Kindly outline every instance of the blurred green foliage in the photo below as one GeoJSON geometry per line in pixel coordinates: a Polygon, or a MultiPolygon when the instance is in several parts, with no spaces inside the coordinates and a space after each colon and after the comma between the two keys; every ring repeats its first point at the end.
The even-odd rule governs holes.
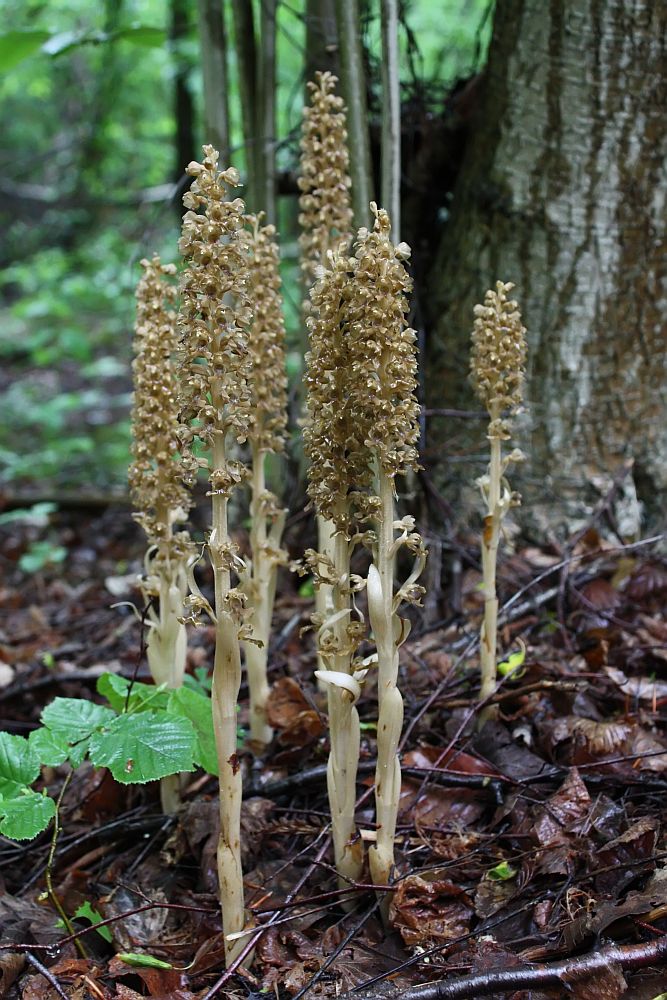
{"type": "MultiPolygon", "coordinates": [[[[93,5],[85,0],[0,0],[0,122],[4,139],[0,175],[0,225],[4,231],[0,259],[0,483],[35,492],[86,487],[124,490],[129,444],[130,368],[135,286],[140,258],[158,251],[165,260],[177,260],[178,217],[176,183],[183,165],[175,162],[174,79],[183,72],[194,101],[194,156],[200,141],[201,76],[198,65],[197,4],[185,2],[191,25],[183,37],[170,41],[170,13],[175,0],[107,0],[93,5]]],[[[457,78],[467,76],[483,63],[491,25],[490,0],[410,0],[403,5],[406,26],[402,30],[402,81],[408,94],[418,87],[436,103],[457,78]]],[[[296,169],[303,86],[304,0],[278,3],[278,159],[280,170],[296,169]]],[[[300,322],[295,198],[282,198],[280,208],[287,325],[292,344],[289,362],[292,375],[298,375],[300,322]]],[[[230,100],[234,164],[244,169],[234,51],[230,46],[230,100]]],[[[372,68],[378,65],[379,28],[374,1],[365,4],[364,35],[372,68]]]]}

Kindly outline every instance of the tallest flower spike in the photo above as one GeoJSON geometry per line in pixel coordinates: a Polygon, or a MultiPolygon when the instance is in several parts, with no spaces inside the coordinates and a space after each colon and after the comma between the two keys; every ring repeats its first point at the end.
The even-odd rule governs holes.
{"type": "MultiPolygon", "coordinates": [[[[416,396],[417,380],[416,333],[407,325],[408,297],[413,285],[404,265],[411,251],[405,242],[394,246],[390,239],[390,221],[387,212],[370,203],[375,219],[373,231],[360,230],[357,239],[355,277],[348,306],[351,406],[363,434],[374,475],[375,496],[366,500],[375,530],[373,561],[368,572],[367,591],[369,616],[377,647],[378,687],[377,762],[375,784],[377,835],[369,854],[371,874],[375,884],[388,884],[394,862],[394,843],[401,784],[398,748],[403,722],[403,703],[398,684],[399,649],[409,634],[410,623],[397,614],[402,602],[418,603],[424,589],[415,584],[425,565],[426,553],[412,517],[395,520],[395,479],[418,468],[419,406],[416,396]],[[414,568],[405,582],[396,589],[394,583],[396,556],[403,546],[414,555],[414,568]]],[[[386,915],[388,900],[385,895],[382,912],[386,915]]]]}
{"type": "Polygon", "coordinates": [[[229,457],[229,447],[246,439],[250,421],[250,392],[251,362],[248,348],[249,312],[247,304],[247,251],[241,236],[245,206],[241,199],[229,200],[228,191],[240,182],[236,170],[217,170],[218,153],[210,146],[205,146],[203,163],[191,163],[186,170],[195,179],[191,189],[184,197],[185,213],[179,247],[186,263],[181,282],[181,369],[183,437],[183,458],[186,475],[193,481],[199,468],[207,468],[212,502],[212,528],[206,544],[214,575],[215,607],[211,608],[192,582],[191,607],[208,611],[215,624],[215,655],[212,688],[213,720],[220,779],[220,831],[217,859],[226,959],[229,964],[243,943],[228,937],[244,929],[244,904],[240,846],[241,774],[237,753],[237,702],[241,679],[240,638],[248,638],[244,595],[231,581],[243,567],[235,545],[230,539],[227,519],[230,496],[247,475],[245,467],[229,457]],[[197,455],[192,448],[198,438],[197,455]]]}

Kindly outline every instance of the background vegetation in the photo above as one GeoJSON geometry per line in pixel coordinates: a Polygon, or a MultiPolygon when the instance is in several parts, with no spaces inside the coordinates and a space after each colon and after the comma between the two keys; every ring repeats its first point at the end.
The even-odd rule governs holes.
{"type": "MultiPolygon", "coordinates": [[[[109,0],[95,5],[82,0],[1,0],[0,9],[6,32],[0,38],[0,125],[5,140],[0,177],[0,222],[4,237],[0,253],[0,484],[8,492],[37,498],[82,489],[124,493],[128,460],[131,344],[138,261],[157,250],[165,260],[175,260],[184,172],[175,110],[177,86],[191,100],[192,112],[185,124],[188,159],[196,156],[204,140],[196,5],[183,0],[109,0]]],[[[492,22],[491,0],[408,0],[402,6],[401,49],[402,98],[432,117],[445,113],[446,95],[483,65],[492,22]]],[[[296,191],[293,181],[298,164],[298,141],[304,90],[304,0],[278,1],[278,166],[287,192],[278,199],[292,377],[297,378],[301,368],[296,249],[296,191]]],[[[373,4],[367,3],[363,19],[373,122],[378,116],[380,30],[373,4]]],[[[244,160],[234,41],[230,45],[230,95],[232,160],[243,172],[244,160]]]]}

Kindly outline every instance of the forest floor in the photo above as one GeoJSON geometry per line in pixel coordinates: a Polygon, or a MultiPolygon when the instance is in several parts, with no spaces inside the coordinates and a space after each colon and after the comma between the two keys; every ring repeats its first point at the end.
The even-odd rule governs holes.
{"type": "MultiPolygon", "coordinates": [[[[164,817],[155,785],[121,785],[85,764],[68,779],[64,766],[43,772],[44,787],[60,801],[60,833],[51,828],[31,843],[0,839],[0,996],[25,1000],[139,998],[400,996],[424,1000],[451,997],[564,997],[649,1000],[667,995],[667,565],[650,544],[612,544],[592,526],[563,548],[524,547],[504,557],[500,570],[502,656],[527,650],[517,672],[502,678],[493,700],[498,715],[478,732],[476,632],[481,608],[475,536],[452,543],[463,568],[456,590],[442,597],[439,622],[414,617],[412,635],[401,651],[401,687],[406,704],[401,760],[404,775],[388,930],[383,927],[375,894],[366,882],[340,893],[331,861],[325,774],[328,745],[324,700],[313,685],[313,635],[300,636],[312,609],[312,598],[287,574],[280,582],[271,655],[273,745],[261,755],[241,750],[245,787],[243,838],[247,904],[258,927],[254,964],[225,978],[220,918],[216,899],[217,781],[201,772],[188,775],[179,816],[164,817]],[[116,956],[127,952],[149,956],[147,965],[132,965],[116,956]],[[55,897],[71,922],[72,934],[52,906],[55,897]]],[[[96,698],[95,680],[106,670],[149,682],[137,616],[121,601],[139,601],[131,581],[141,569],[143,541],[126,508],[118,506],[99,510],[69,508],[49,515],[47,527],[14,522],[1,527],[0,729],[24,736],[37,726],[42,709],[56,696],[96,698]]],[[[369,682],[358,705],[363,729],[357,817],[359,829],[372,838],[376,692],[369,682]]],[[[205,678],[212,663],[213,629],[201,626],[192,636],[188,669],[205,678]]]]}

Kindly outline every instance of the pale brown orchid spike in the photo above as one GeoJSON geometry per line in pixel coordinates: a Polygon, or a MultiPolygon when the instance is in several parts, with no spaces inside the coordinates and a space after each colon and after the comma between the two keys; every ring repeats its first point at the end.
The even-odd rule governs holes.
{"type": "Polygon", "coordinates": [[[301,252],[301,266],[306,289],[311,288],[317,277],[317,268],[325,262],[327,253],[350,239],[352,224],[352,211],[350,197],[349,157],[347,141],[346,113],[343,100],[335,92],[337,78],[329,72],[317,72],[314,81],[308,83],[311,99],[311,105],[304,108],[301,144],[301,169],[298,183],[301,194],[299,199],[301,235],[299,241],[301,252]]]}
{"type": "MultiPolygon", "coordinates": [[[[471,380],[477,395],[488,411],[490,420],[487,433],[490,444],[490,463],[486,474],[477,481],[486,507],[482,540],[482,555],[484,614],[480,637],[481,686],[479,699],[485,703],[495,692],[498,602],[496,590],[496,566],[502,520],[510,508],[520,504],[520,495],[510,490],[505,474],[510,465],[523,460],[523,455],[517,448],[502,458],[502,442],[510,439],[511,418],[522,406],[527,344],[517,302],[507,297],[515,285],[498,281],[494,290],[487,291],[483,305],[475,305],[471,357],[471,380]]],[[[495,713],[487,705],[480,714],[480,725],[495,713]]]]}
{"type": "MultiPolygon", "coordinates": [[[[308,86],[312,103],[304,109],[301,144],[301,171],[298,183],[301,193],[299,201],[301,234],[299,238],[301,265],[305,296],[303,307],[304,315],[308,315],[310,308],[308,293],[317,279],[319,269],[326,265],[329,253],[349,244],[353,217],[350,195],[349,156],[347,138],[346,111],[343,100],[336,93],[337,78],[329,72],[318,72],[308,86]]],[[[324,580],[326,564],[334,558],[334,524],[323,514],[317,513],[318,550],[323,558],[315,565],[316,613],[323,618],[329,615],[333,606],[332,587],[324,580]]],[[[318,653],[318,669],[325,667],[318,653]]],[[[321,690],[325,687],[318,681],[321,690]]]]}
{"type": "MultiPolygon", "coordinates": [[[[179,429],[179,408],[174,357],[176,348],[176,317],[173,307],[177,288],[168,280],[176,274],[175,265],[163,265],[156,255],[152,260],[142,260],[143,273],[138,285],[133,369],[134,391],[132,414],[132,461],[128,475],[131,496],[136,509],[135,518],[145,530],[149,546],[145,560],[145,573],[140,581],[148,628],[147,657],[150,672],[156,684],[174,688],[181,687],[185,670],[187,639],[182,621],[187,590],[186,565],[192,553],[188,532],[174,530],[177,523],[186,519],[191,502],[181,477],[179,429]]],[[[179,776],[171,776],[161,781],[162,806],[166,813],[174,814],[180,805],[179,776]]]]}
{"type": "MultiPolygon", "coordinates": [[[[395,479],[418,467],[419,407],[416,395],[417,385],[416,332],[407,325],[408,297],[413,285],[404,265],[411,251],[405,242],[394,246],[390,238],[391,228],[388,213],[371,202],[375,222],[373,230],[361,229],[356,240],[354,281],[350,284],[347,318],[349,362],[353,376],[349,384],[350,410],[370,455],[374,495],[366,499],[368,514],[374,524],[373,561],[368,572],[367,589],[369,616],[377,648],[379,705],[375,789],[377,834],[368,856],[373,882],[384,886],[390,881],[394,860],[394,844],[401,785],[401,775],[398,749],[403,719],[403,701],[398,685],[399,649],[409,634],[409,623],[397,614],[402,602],[419,603],[423,590],[416,582],[425,565],[426,553],[420,536],[414,529],[414,518],[395,519],[395,479]],[[394,587],[396,555],[403,546],[414,555],[414,569],[402,586],[394,587]]],[[[382,913],[387,916],[388,900],[384,896],[382,913]]]]}
{"type": "Polygon", "coordinates": [[[231,582],[244,568],[228,529],[228,503],[235,489],[248,477],[247,469],[228,454],[233,443],[246,441],[251,424],[251,357],[248,344],[251,317],[248,306],[248,253],[242,233],[245,208],[242,199],[230,199],[230,191],[240,183],[235,169],[218,170],[218,152],[205,145],[203,163],[192,162],[186,170],[195,180],[183,199],[186,210],[179,247],[186,263],[181,282],[181,370],[184,474],[192,481],[201,467],[207,470],[212,501],[212,525],[207,547],[214,575],[215,604],[212,610],[191,580],[190,605],[195,613],[204,607],[215,621],[216,641],[212,691],[213,720],[220,777],[220,833],[217,856],[220,895],[227,962],[231,962],[244,943],[236,936],[245,926],[244,899],[240,846],[241,774],[237,753],[237,703],[241,680],[240,640],[249,636],[245,594],[231,582]],[[192,448],[199,439],[197,453],[192,448]]]}
{"type": "Polygon", "coordinates": [[[284,451],[287,428],[287,379],[285,363],[285,331],[279,269],[279,252],[273,225],[263,226],[256,216],[248,216],[244,235],[248,251],[248,292],[252,316],[249,344],[251,366],[248,438],[251,454],[250,542],[251,564],[243,578],[243,588],[248,598],[252,640],[244,643],[250,700],[250,735],[253,743],[264,745],[272,739],[272,731],[267,721],[267,704],[269,693],[267,659],[278,566],[287,562],[287,555],[279,546],[287,511],[280,507],[277,497],[266,486],[266,459],[269,454],[284,451]]]}

